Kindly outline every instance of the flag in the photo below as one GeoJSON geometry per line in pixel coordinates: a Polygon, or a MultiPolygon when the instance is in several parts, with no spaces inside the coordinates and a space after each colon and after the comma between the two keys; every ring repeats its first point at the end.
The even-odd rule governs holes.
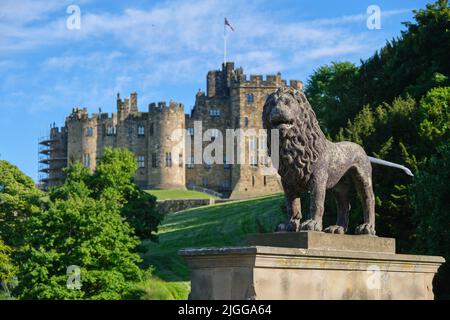
{"type": "Polygon", "coordinates": [[[234,30],[234,29],[229,22],[226,17],[225,18],[224,22],[225,26],[228,26],[233,32],[234,30]]]}

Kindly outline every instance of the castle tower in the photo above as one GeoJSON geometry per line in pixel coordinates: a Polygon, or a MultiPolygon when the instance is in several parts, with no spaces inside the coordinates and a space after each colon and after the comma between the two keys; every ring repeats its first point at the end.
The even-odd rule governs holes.
{"type": "Polygon", "coordinates": [[[149,131],[148,140],[148,157],[149,161],[148,168],[148,185],[150,189],[162,189],[177,188],[184,189],[186,184],[185,177],[185,139],[184,135],[185,123],[184,105],[172,102],[168,106],[164,101],[157,104],[153,103],[149,105],[149,113],[148,122],[149,131]]]}
{"type": "MultiPolygon", "coordinates": [[[[243,143],[239,146],[241,152],[245,155],[245,159],[237,159],[237,145],[238,139],[235,138],[233,155],[230,155],[227,146],[222,146],[225,153],[223,165],[207,165],[197,164],[188,166],[186,170],[186,177],[188,186],[194,185],[220,192],[233,198],[242,198],[274,193],[281,191],[281,185],[279,177],[273,170],[271,175],[261,160],[266,158],[261,149],[265,142],[259,133],[263,129],[261,115],[266,98],[279,87],[287,85],[287,81],[283,80],[280,73],[273,75],[245,75],[242,68],[234,69],[234,63],[228,62],[219,70],[209,71],[207,75],[207,93],[197,92],[195,105],[190,116],[186,117],[186,127],[191,130],[197,120],[202,122],[202,133],[209,129],[215,128],[221,132],[225,141],[226,129],[232,129],[237,136],[239,130],[244,133],[243,143]],[[251,136],[249,131],[253,131],[255,135],[251,136]],[[233,165],[228,165],[228,161],[232,161],[233,165]],[[245,160],[238,164],[238,160],[245,160]],[[252,153],[250,157],[250,147],[252,153]]],[[[302,90],[302,82],[298,80],[290,80],[289,85],[298,89],[302,90]]],[[[208,142],[203,142],[204,149],[208,142]]]]}
{"type": "Polygon", "coordinates": [[[92,172],[95,168],[97,159],[97,136],[98,134],[97,117],[89,118],[87,108],[82,108],[84,109],[75,108],[66,120],[67,136],[68,134],[67,143],[67,148],[68,166],[79,161],[92,172]]]}

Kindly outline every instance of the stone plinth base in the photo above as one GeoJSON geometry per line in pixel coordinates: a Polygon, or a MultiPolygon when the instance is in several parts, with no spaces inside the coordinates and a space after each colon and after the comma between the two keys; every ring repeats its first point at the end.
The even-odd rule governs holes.
{"type": "Polygon", "coordinates": [[[392,239],[364,236],[336,235],[313,232],[285,233],[249,236],[249,242],[256,245],[244,247],[187,249],[179,252],[185,258],[191,271],[191,290],[190,299],[271,299],[275,300],[300,299],[433,299],[432,280],[439,267],[445,260],[441,257],[395,254],[393,250],[395,243],[392,239]],[[276,243],[276,247],[266,245],[272,242],[276,243]]]}

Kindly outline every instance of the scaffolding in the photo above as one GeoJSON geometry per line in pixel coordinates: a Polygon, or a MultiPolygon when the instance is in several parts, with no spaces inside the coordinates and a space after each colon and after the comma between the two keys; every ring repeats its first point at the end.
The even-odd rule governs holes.
{"type": "Polygon", "coordinates": [[[46,189],[50,186],[56,185],[56,184],[64,179],[63,168],[65,168],[67,164],[67,157],[64,157],[57,155],[62,153],[60,151],[61,146],[59,144],[60,140],[52,138],[48,136],[44,136],[39,139],[38,146],[38,175],[39,183],[42,189],[46,189]]]}

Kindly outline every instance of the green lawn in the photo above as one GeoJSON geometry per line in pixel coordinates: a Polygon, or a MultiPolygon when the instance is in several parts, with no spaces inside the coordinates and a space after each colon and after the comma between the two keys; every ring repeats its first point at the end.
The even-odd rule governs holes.
{"type": "Polygon", "coordinates": [[[166,189],[162,190],[145,190],[149,193],[157,197],[158,200],[177,199],[191,199],[195,198],[199,199],[208,198],[218,199],[218,198],[209,194],[203,193],[198,191],[178,189],[166,189]]]}
{"type": "Polygon", "coordinates": [[[183,260],[176,254],[180,248],[195,247],[239,246],[245,244],[247,233],[272,232],[278,223],[284,220],[284,215],[281,211],[282,195],[278,194],[261,198],[218,204],[205,207],[196,208],[167,215],[159,230],[159,244],[148,241],[143,242],[145,251],[143,258],[146,266],[152,265],[156,267],[154,274],[161,280],[158,285],[166,291],[167,295],[157,295],[147,294],[149,298],[162,296],[175,299],[186,299],[190,290],[189,283],[189,272],[183,260]]]}

